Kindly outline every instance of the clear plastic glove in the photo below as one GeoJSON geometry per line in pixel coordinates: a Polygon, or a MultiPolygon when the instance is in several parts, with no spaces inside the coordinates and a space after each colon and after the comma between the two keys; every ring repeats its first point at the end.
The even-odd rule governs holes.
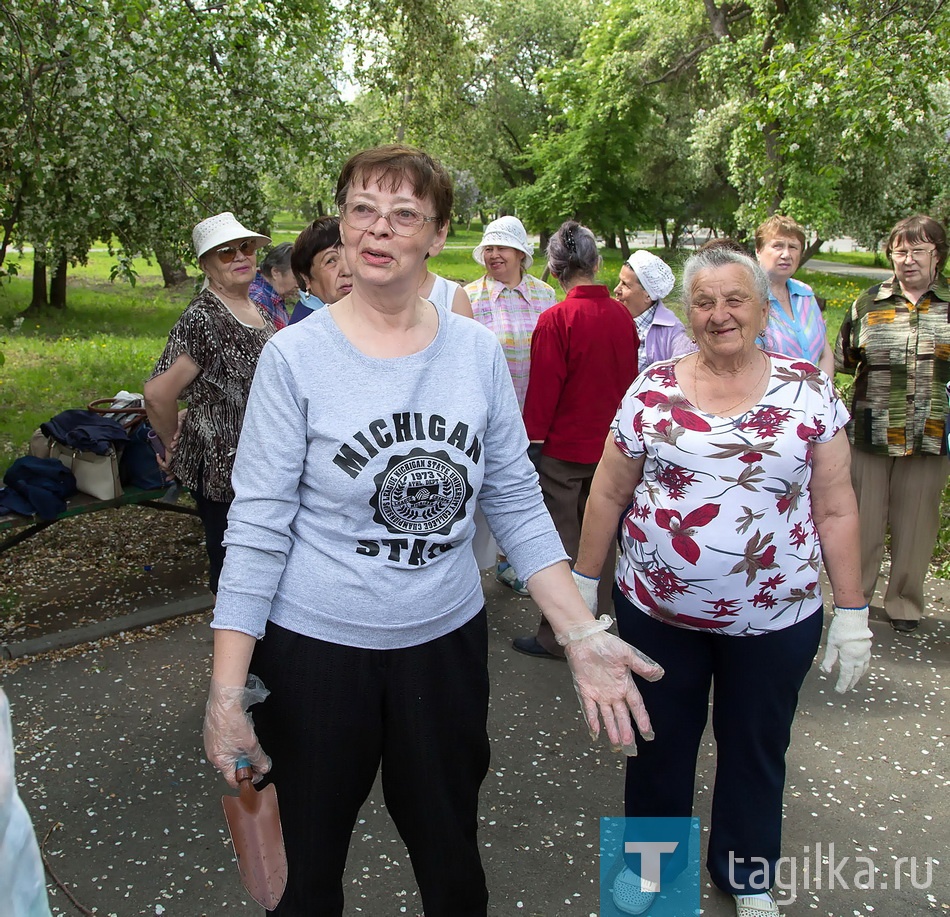
{"type": "Polygon", "coordinates": [[[252,779],[256,784],[271,768],[271,760],[263,751],[255,734],[252,721],[247,711],[250,706],[264,700],[270,693],[257,676],[249,675],[245,687],[228,686],[212,680],[207,703],[203,731],[205,752],[208,759],[223,775],[230,786],[237,788],[238,784],[235,778],[236,763],[239,758],[246,758],[255,772],[252,779]]]}
{"type": "Polygon", "coordinates": [[[871,659],[872,633],[868,626],[869,609],[866,605],[860,608],[844,608],[834,607],[834,615],[828,630],[825,656],[820,666],[821,670],[827,674],[831,674],[835,661],[839,662],[839,675],[835,690],[842,694],[854,687],[867,670],[871,659]]]}
{"type": "Polygon", "coordinates": [[[572,570],[572,576],[577,587],[588,608],[595,617],[597,616],[598,604],[598,592],[599,578],[589,577],[572,570]]]}
{"type": "Polygon", "coordinates": [[[650,741],[654,737],[648,713],[633,679],[633,672],[650,681],[656,681],[664,675],[663,668],[618,637],[605,631],[612,623],[609,617],[603,615],[600,620],[558,635],[557,640],[564,648],[576,691],[593,741],[599,736],[602,720],[611,746],[631,756],[636,754],[635,734],[631,722],[631,715],[643,739],[650,741]]]}

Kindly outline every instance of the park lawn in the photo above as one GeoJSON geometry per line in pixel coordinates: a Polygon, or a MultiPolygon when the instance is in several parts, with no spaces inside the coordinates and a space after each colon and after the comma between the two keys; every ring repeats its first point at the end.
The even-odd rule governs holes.
{"type": "MultiPolygon", "coordinates": [[[[126,389],[139,392],[163,348],[169,331],[198,286],[186,285],[175,290],[164,290],[158,266],[142,260],[135,263],[139,278],[134,289],[125,283],[107,281],[113,258],[105,251],[90,253],[88,265],[71,270],[66,310],[46,309],[42,314],[22,316],[31,296],[28,258],[21,258],[21,276],[0,285],[0,350],[6,361],[0,368],[0,469],[4,469],[25,451],[34,428],[63,409],[85,406],[90,401],[126,389]]],[[[825,316],[830,340],[834,341],[847,308],[864,286],[851,278],[802,270],[798,276],[828,300],[825,316]]],[[[471,258],[471,248],[481,240],[479,231],[464,231],[464,247],[448,247],[431,264],[436,272],[463,283],[478,278],[484,269],[471,258]]],[[[605,249],[599,279],[613,289],[622,261],[620,251],[605,249]]],[[[942,576],[950,576],[950,526],[943,526],[934,565],[942,576]]],[[[668,259],[677,272],[688,252],[657,252],[668,259]]],[[[683,318],[676,290],[667,303],[683,318]]],[[[545,267],[543,257],[538,257],[531,271],[539,276],[545,267]]],[[[950,516],[949,489],[944,501],[944,516],[950,516]]],[[[839,377],[839,383],[847,384],[847,377],[839,377]]]]}

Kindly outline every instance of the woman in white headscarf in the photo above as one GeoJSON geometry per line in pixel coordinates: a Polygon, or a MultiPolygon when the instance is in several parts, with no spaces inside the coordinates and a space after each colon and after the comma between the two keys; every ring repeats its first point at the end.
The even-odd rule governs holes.
{"type": "Polygon", "coordinates": [[[634,318],[639,339],[638,366],[641,373],[654,363],[680,356],[695,350],[696,346],[689,337],[682,323],[665,305],[662,299],[673,290],[675,279],[672,270],[662,259],[645,250],[638,250],[633,253],[621,268],[619,281],[614,291],[614,297],[623,304],[634,318]]]}

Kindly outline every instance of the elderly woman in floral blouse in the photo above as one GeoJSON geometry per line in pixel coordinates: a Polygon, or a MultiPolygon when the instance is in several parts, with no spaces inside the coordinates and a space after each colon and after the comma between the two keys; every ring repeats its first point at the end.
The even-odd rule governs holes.
{"type": "MultiPolygon", "coordinates": [[[[841,660],[837,691],[853,688],[870,663],[871,637],[860,579],[857,508],[849,477],[849,449],[844,427],[849,415],[826,377],[811,363],[764,352],[756,343],[768,318],[768,279],[749,256],[722,249],[695,253],[684,270],[684,302],[698,353],[656,365],[639,376],[625,395],[596,473],[587,505],[575,575],[585,586],[590,607],[596,600],[596,579],[624,514],[614,602],[621,636],[667,669],[662,684],[642,686],[657,736],[627,762],[625,815],[640,817],[691,816],[697,755],[714,686],[713,720],[717,759],[707,867],[716,886],[736,897],[737,917],[774,917],[779,913],[770,893],[780,849],[785,760],[799,689],[818,648],[823,619],[819,569],[823,558],[836,601],[823,668],[841,660]]],[[[642,914],[656,897],[635,857],[630,854],[613,887],[614,902],[624,914],[642,914]]],[[[674,855],[664,881],[670,880],[686,865],[674,855]]]]}

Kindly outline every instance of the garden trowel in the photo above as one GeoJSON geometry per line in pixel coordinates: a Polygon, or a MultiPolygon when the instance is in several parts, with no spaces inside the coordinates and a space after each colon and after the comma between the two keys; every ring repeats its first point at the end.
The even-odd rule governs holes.
{"type": "Polygon", "coordinates": [[[240,796],[223,796],[222,803],[232,841],[240,876],[247,891],[256,902],[269,911],[275,909],[286,887],[288,870],[275,786],[271,784],[257,792],[252,783],[253,770],[246,758],[237,760],[235,775],[240,787],[240,796]]]}

